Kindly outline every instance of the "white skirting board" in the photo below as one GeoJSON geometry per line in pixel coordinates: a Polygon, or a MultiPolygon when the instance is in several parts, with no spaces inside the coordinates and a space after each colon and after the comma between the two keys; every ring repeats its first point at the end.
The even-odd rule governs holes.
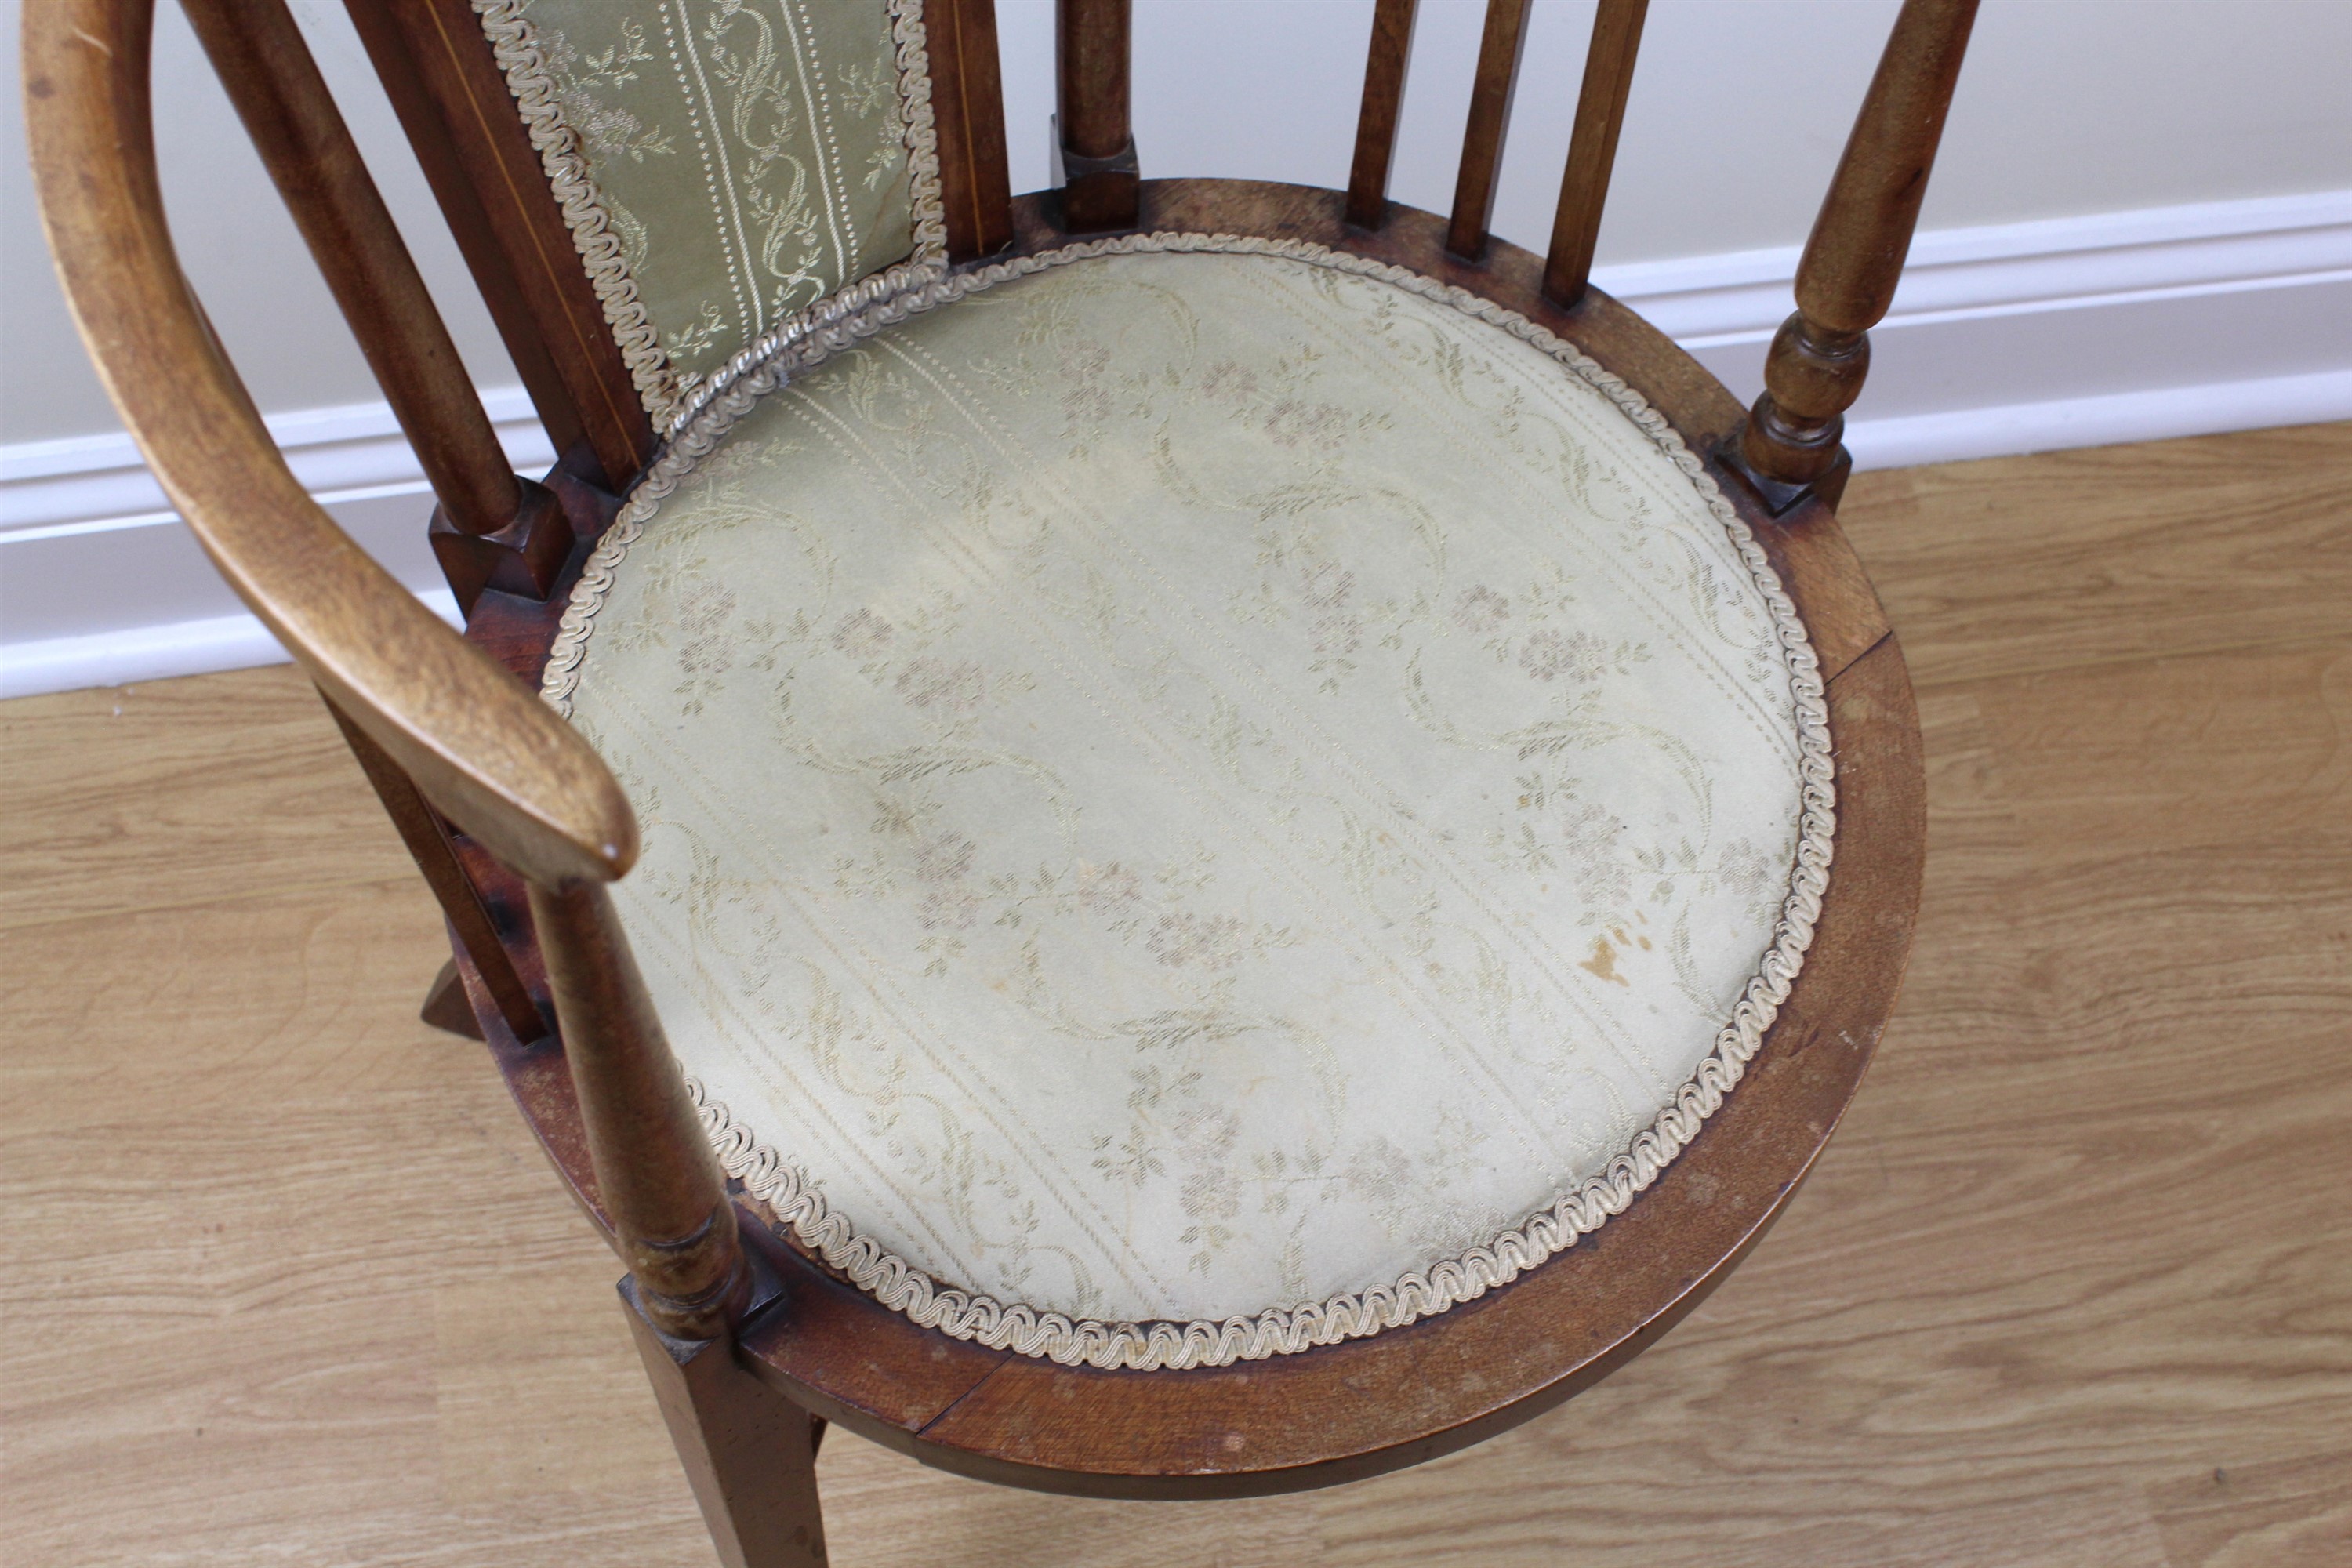
{"type": "MultiPolygon", "coordinates": [[[[1873,377],[1849,421],[1848,443],[1864,469],[2352,418],[2352,189],[1920,234],[1889,319],[1874,332],[1873,377]]],[[[285,657],[261,625],[242,612],[168,507],[127,437],[117,434],[0,447],[0,697],[113,685],[274,662],[285,657]]],[[[298,477],[358,540],[447,619],[456,614],[425,546],[426,486],[386,406],[374,404],[274,415],[268,422],[298,477]]],[[[1797,252],[1792,247],[1600,268],[1595,281],[1674,336],[1745,400],[1758,390],[1766,345],[1790,308],[1797,252]]],[[[486,391],[485,402],[519,470],[541,472],[553,457],[520,387],[486,391]]]]}

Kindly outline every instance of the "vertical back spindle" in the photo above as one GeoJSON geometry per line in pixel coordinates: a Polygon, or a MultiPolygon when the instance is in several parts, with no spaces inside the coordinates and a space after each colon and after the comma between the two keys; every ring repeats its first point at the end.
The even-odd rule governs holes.
{"type": "Polygon", "coordinates": [[[574,535],[551,493],[514,474],[434,303],[284,0],[184,0],[184,8],[356,338],[440,502],[435,545],[461,604],[468,610],[484,586],[543,597],[572,552],[574,535]]]}
{"type": "Polygon", "coordinates": [[[1057,153],[1062,179],[1063,226],[1070,233],[1093,233],[1131,229],[1138,221],[1139,175],[1130,119],[1131,0],[1059,0],[1057,21],[1057,153]]]}
{"type": "Polygon", "coordinates": [[[1745,426],[1734,457],[1778,513],[1809,491],[1833,507],[1852,464],[1843,445],[1843,414],[1861,392],[1869,362],[1868,330],[1885,317],[1899,281],[1977,8],[1977,0],[1905,0],[1803,254],[1796,280],[1797,310],[1781,327],[1768,355],[1763,393],[1745,426]]]}
{"type": "Polygon", "coordinates": [[[1346,220],[1351,226],[1376,231],[1384,222],[1389,182],[1416,10],[1416,0],[1376,0],[1360,117],[1346,209],[1346,220]]]}
{"type": "Polygon", "coordinates": [[[480,28],[460,26],[443,0],[343,0],[343,9],[355,29],[552,446],[582,477],[609,491],[622,491],[656,454],[658,439],[593,285],[579,260],[561,204],[545,181],[543,164],[480,28]]]}
{"type": "Polygon", "coordinates": [[[1013,237],[994,0],[929,0],[925,10],[949,258],[960,263],[995,254],[1010,244],[1013,237]]]}
{"type": "Polygon", "coordinates": [[[1484,258],[1491,213],[1532,0],[1488,0],[1446,247],[1450,253],[1471,262],[1484,258]]]}
{"type": "Polygon", "coordinates": [[[1543,284],[1544,296],[1563,309],[1575,307],[1585,294],[1649,0],[1600,0],[1589,49],[1543,284]]]}

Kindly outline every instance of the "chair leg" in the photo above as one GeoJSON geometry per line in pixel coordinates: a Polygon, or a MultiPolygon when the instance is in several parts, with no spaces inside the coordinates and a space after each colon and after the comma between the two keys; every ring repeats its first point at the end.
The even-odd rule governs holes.
{"type": "Polygon", "coordinates": [[[729,1340],[682,1341],[669,1337],[647,1321],[635,1297],[633,1280],[625,1277],[619,1285],[629,1323],[679,1457],[725,1568],[818,1568],[827,1563],[814,1462],[823,1424],[738,1365],[729,1340]]]}
{"type": "Polygon", "coordinates": [[[485,1038],[453,960],[446,960],[429,988],[418,1016],[423,1022],[437,1029],[478,1042],[485,1038]]]}
{"type": "MultiPolygon", "coordinates": [[[[446,823],[436,813],[396,763],[329,700],[326,705],[441,907],[458,945],[467,953],[499,1012],[518,1040],[529,1044],[548,1034],[549,1026],[500,942],[499,919],[467,876],[446,823]]],[[[439,982],[428,998],[426,1022],[440,1022],[431,1010],[442,989],[439,982]]],[[[454,1005],[467,1006],[461,993],[454,1005]]]]}

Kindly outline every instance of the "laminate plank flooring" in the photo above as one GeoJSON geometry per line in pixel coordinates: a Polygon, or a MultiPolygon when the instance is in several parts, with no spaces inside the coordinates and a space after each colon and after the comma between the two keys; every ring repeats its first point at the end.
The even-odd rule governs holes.
{"type": "MultiPolygon", "coordinates": [[[[1655,1349],[1580,1399],[1491,1443],[1402,1475],[1298,1497],[1192,1506],[1087,1502],[982,1487],[836,1435],[820,1461],[836,1563],[1067,1568],[1154,1564],[2069,1564],[2197,1568],[2352,1562],[2352,426],[2325,426],[1862,476],[1844,510],[1904,639],[1920,696],[1930,775],[1929,877],[1909,986],[1869,1080],[1809,1186],[1752,1261],[1655,1349]]],[[[279,668],[0,704],[0,1563],[680,1565],[711,1561],[611,1294],[615,1268],[545,1170],[479,1049],[413,1021],[443,946],[438,917],[308,687],[279,668]]]]}

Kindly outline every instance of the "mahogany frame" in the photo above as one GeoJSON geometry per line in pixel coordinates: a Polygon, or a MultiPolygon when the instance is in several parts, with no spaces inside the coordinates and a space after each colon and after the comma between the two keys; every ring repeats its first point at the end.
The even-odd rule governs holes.
{"type": "Polygon", "coordinates": [[[1849,1104],[1895,1001],[1916,915],[1925,831],[1919,731],[1899,647],[1832,510],[1846,465],[1835,434],[1898,273],[1976,0],[1907,0],[1806,254],[1798,300],[1752,416],[1673,342],[1587,281],[1644,0],[1601,0],[1550,258],[1490,238],[1485,226],[1517,65],[1526,0],[1493,0],[1452,219],[1390,204],[1384,195],[1414,0],[1379,0],[1350,190],[1136,176],[1127,111],[1127,0],[1063,0],[1062,112],[1071,189],[1009,198],[992,0],[932,0],[928,18],[951,258],[1050,250],[1082,229],[1192,230],[1307,240],[1407,268],[1513,309],[1601,361],[1664,415],[1747,518],[1806,622],[1825,678],[1840,790],[1835,867],[1806,965],[1739,1088],[1629,1211],[1507,1288],[1372,1339],[1218,1369],[1138,1373],[1065,1368],[919,1329],[777,1238],[772,1218],[718,1173],[603,889],[635,858],[635,822],[601,759],[531,695],[567,595],[625,484],[654,453],[652,434],[466,0],[349,0],[355,20],[563,459],[541,487],[517,481],[515,508],[562,522],[562,553],[478,526],[505,496],[434,330],[389,319],[422,291],[278,0],[184,0],[403,416],[436,442],[468,539],[491,541],[461,641],[356,550],[294,482],[180,278],[156,190],[145,76],[151,0],[28,0],[25,86],[45,221],[84,338],[151,464],[217,565],[316,679],[451,918],[459,975],[480,1032],[551,1162],[630,1270],[622,1291],[661,1404],[724,1561],[756,1565],[823,1559],[812,1457],[828,1422],[958,1473],[1047,1490],[1118,1497],[1233,1497],[1329,1484],[1409,1465],[1473,1443],[1559,1404],[1651,1344],[1727,1277],[1782,1210],[1849,1104]],[[532,556],[520,579],[494,550],[532,556]]]}

